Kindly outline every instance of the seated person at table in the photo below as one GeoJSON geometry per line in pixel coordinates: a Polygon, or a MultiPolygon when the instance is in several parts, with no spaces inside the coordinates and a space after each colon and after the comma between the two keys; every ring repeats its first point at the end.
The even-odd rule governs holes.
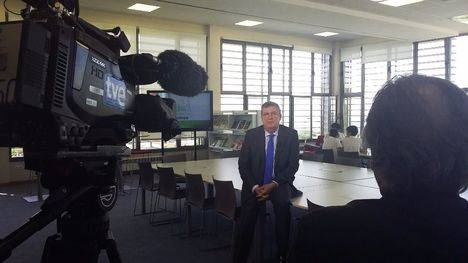
{"type": "Polygon", "coordinates": [[[331,128],[328,135],[324,137],[324,140],[322,145],[322,149],[325,150],[333,150],[334,155],[336,158],[337,154],[337,149],[342,147],[339,137],[339,134],[337,130],[333,128],[331,128]]]}
{"type": "Polygon", "coordinates": [[[468,188],[468,97],[465,92],[450,82],[442,79],[417,75],[412,75],[388,81],[377,94],[368,116],[365,132],[373,157],[372,167],[382,195],[382,199],[368,200],[355,200],[344,206],[320,208],[303,217],[299,222],[288,262],[468,262],[468,202],[458,195],[468,188]]]}
{"type": "Polygon", "coordinates": [[[346,136],[341,132],[341,125],[338,123],[333,123],[330,125],[330,129],[336,129],[338,133],[339,136],[337,137],[341,140],[340,141],[346,136]]]}
{"type": "Polygon", "coordinates": [[[359,151],[361,147],[361,138],[356,137],[358,133],[358,128],[355,126],[350,126],[346,128],[346,136],[341,142],[343,147],[343,151],[346,152],[350,152],[354,153],[359,152],[359,151]]]}

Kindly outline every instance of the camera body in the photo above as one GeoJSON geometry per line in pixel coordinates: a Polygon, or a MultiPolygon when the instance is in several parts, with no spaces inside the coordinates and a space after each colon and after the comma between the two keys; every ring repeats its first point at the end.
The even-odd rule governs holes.
{"type": "Polygon", "coordinates": [[[0,24],[0,146],[13,147],[23,147],[37,151],[56,151],[62,149],[76,149],[83,145],[97,145],[101,142],[112,145],[123,144],[131,140],[133,134],[130,123],[125,121],[132,112],[134,97],[134,86],[127,83],[122,79],[118,63],[119,53],[94,38],[85,32],[69,25],[63,19],[53,18],[45,21],[24,20],[24,21],[0,24]],[[109,134],[104,138],[87,139],[91,126],[110,119],[123,124],[113,134],[109,134]]]}

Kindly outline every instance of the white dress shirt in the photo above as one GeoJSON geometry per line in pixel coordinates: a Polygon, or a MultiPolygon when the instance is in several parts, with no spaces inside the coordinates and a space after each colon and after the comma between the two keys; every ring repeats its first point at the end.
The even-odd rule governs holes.
{"type": "Polygon", "coordinates": [[[341,143],[339,138],[337,138],[330,136],[325,136],[324,141],[322,145],[322,149],[325,150],[333,150],[334,156],[337,156],[337,149],[342,147],[341,143]]]}
{"type": "Polygon", "coordinates": [[[350,137],[345,137],[342,141],[343,151],[346,152],[359,152],[362,142],[361,138],[359,138],[352,136],[348,136],[350,137]]]}
{"type": "MultiPolygon", "coordinates": [[[[276,149],[277,143],[278,133],[279,127],[273,134],[275,135],[273,139],[274,141],[274,148],[273,159],[274,160],[275,160],[276,149]]],[[[265,155],[267,152],[267,147],[270,139],[269,135],[271,134],[269,132],[265,130],[265,155]]],[[[260,185],[254,185],[252,189],[252,192],[256,190],[255,189],[260,185]]],[[[274,161],[273,160],[273,172],[272,177],[273,178],[275,177],[274,170],[274,161]]],[[[278,185],[276,181],[273,180],[271,181],[278,185]]]]}

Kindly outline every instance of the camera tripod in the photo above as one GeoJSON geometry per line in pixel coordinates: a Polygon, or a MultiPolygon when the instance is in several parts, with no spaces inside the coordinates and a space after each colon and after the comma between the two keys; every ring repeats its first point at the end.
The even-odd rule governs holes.
{"type": "Polygon", "coordinates": [[[0,262],[5,260],[11,255],[12,250],[32,235],[53,221],[57,219],[57,233],[47,238],[41,259],[41,263],[84,262],[97,262],[101,250],[106,250],[108,258],[111,263],[120,263],[121,259],[114,239],[110,230],[108,213],[115,204],[117,196],[117,189],[115,185],[117,158],[113,156],[97,156],[80,153],[78,157],[68,157],[56,160],[48,160],[45,165],[46,168],[41,179],[41,183],[44,187],[49,189],[49,196],[41,207],[41,211],[29,219],[29,221],[0,241],[0,262]]]}

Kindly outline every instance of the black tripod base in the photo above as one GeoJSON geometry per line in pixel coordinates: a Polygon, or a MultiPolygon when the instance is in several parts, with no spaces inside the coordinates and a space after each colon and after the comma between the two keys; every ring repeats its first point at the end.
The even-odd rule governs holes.
{"type": "Polygon", "coordinates": [[[99,241],[91,241],[88,243],[67,241],[63,240],[59,234],[54,234],[56,235],[49,236],[44,247],[41,263],[57,263],[68,262],[73,263],[94,262],[98,262],[99,255],[101,250],[105,250],[110,263],[121,263],[122,261],[116,245],[115,241],[112,237],[99,241]]]}

